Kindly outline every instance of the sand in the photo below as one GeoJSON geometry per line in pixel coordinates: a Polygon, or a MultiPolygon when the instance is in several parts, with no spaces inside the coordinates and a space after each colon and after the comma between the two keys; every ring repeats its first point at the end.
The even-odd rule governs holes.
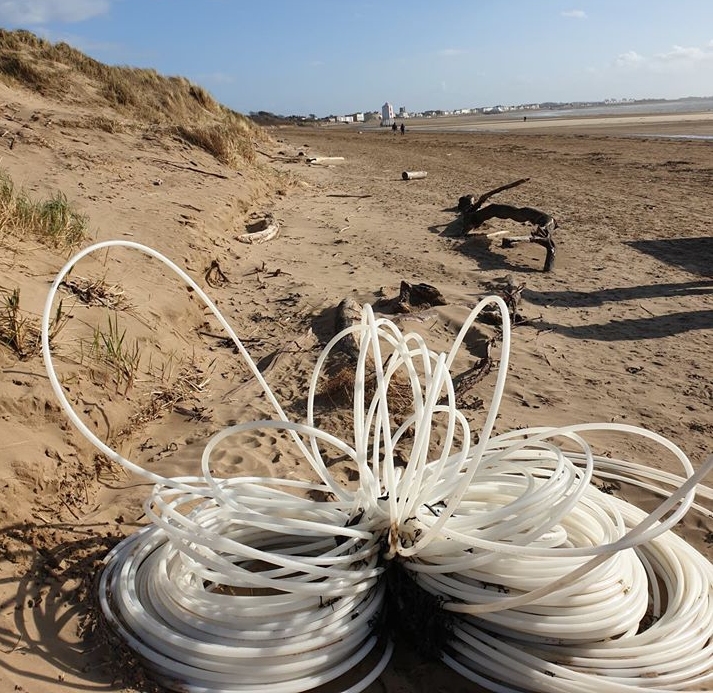
{"type": "MultiPolygon", "coordinates": [[[[447,304],[398,318],[405,327],[421,330],[434,348],[446,350],[471,307],[505,276],[525,285],[521,310],[527,321],[514,329],[511,368],[497,428],[603,421],[639,424],[679,444],[697,467],[713,449],[713,243],[710,221],[713,156],[710,141],[658,138],[684,125],[652,118],[644,126],[608,120],[529,122],[503,132],[445,133],[408,127],[405,135],[354,126],[277,128],[259,152],[259,170],[232,171],[186,143],[128,133],[112,134],[71,125],[82,113],[0,86],[0,129],[15,136],[1,138],[2,164],[17,186],[40,198],[61,190],[89,218],[96,240],[131,239],[162,251],[205,287],[240,336],[288,413],[303,417],[305,387],[320,348],[332,335],[335,307],[344,296],[371,303],[397,295],[400,281],[431,283],[441,291],[447,304]],[[506,250],[486,233],[528,231],[514,222],[495,219],[463,238],[453,207],[461,194],[479,194],[522,177],[530,181],[497,196],[497,202],[539,208],[558,219],[556,270],[543,273],[543,248],[528,243],[506,250]],[[278,219],[280,238],[263,244],[245,245],[236,238],[269,214],[278,219]],[[343,157],[343,161],[309,166],[307,157],[343,157]],[[410,170],[428,171],[425,179],[404,181],[401,173],[410,170]],[[225,276],[210,282],[205,275],[215,261],[225,276]]],[[[145,522],[142,505],[149,483],[99,456],[68,422],[50,388],[40,356],[22,359],[0,346],[0,475],[4,490],[0,506],[0,689],[42,693],[127,689],[122,665],[96,637],[82,638],[95,573],[106,550],[145,522]]],[[[212,318],[178,280],[153,261],[134,252],[111,251],[81,262],[70,276],[77,281],[100,281],[120,307],[118,328],[138,350],[139,362],[130,382],[95,364],[90,353],[97,326],[109,333],[106,306],[82,304],[75,294],[64,293],[64,307],[72,316],[55,341],[56,365],[72,404],[95,433],[133,461],[161,475],[195,474],[205,439],[228,424],[272,416],[272,410],[212,318]]],[[[67,257],[28,239],[2,238],[0,285],[5,293],[19,286],[25,316],[37,322],[49,284],[67,257]]],[[[220,460],[222,471],[300,478],[308,473],[282,437],[250,433],[234,456],[220,460]]],[[[474,687],[439,664],[414,663],[402,650],[370,691],[474,691],[474,687]]],[[[595,440],[598,452],[675,471],[674,461],[636,439],[608,435],[595,440]]],[[[680,530],[705,556],[713,556],[711,520],[690,515],[680,530]]],[[[468,415],[476,431],[493,389],[494,372],[476,386],[468,415]]],[[[320,412],[323,424],[338,432],[350,424],[347,411],[336,403],[320,412]]],[[[654,506],[640,491],[626,490],[628,501],[654,506]]],[[[495,333],[482,326],[476,344],[495,333]]],[[[346,484],[353,470],[334,471],[346,484]]]]}

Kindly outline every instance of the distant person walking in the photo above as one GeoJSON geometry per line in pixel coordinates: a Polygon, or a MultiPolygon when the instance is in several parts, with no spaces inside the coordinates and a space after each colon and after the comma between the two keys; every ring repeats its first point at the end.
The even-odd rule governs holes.
{"type": "Polygon", "coordinates": [[[403,136],[405,133],[405,125],[402,121],[400,128],[400,131],[403,136]]]}
{"type": "Polygon", "coordinates": [[[392,125],[392,130],[395,134],[397,131],[397,125],[395,121],[394,121],[392,125]]]}

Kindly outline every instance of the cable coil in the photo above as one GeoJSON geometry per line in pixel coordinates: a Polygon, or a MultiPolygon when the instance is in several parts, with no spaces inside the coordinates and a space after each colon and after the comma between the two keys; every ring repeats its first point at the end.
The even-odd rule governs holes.
{"type": "Polygon", "coordinates": [[[194,693],[299,693],[346,675],[362,662],[358,682],[344,684],[348,693],[360,692],[379,676],[389,661],[394,645],[379,633],[389,597],[384,574],[397,563],[418,588],[435,599],[449,624],[449,638],[439,655],[444,663],[486,689],[499,692],[626,693],[634,691],[710,690],[713,685],[713,565],[671,530],[692,507],[711,518],[712,491],[699,483],[713,468],[713,455],[696,471],[681,449],[655,432],[623,424],[590,424],[522,429],[499,435],[492,433],[504,389],[510,349],[508,308],[498,296],[484,298],[470,313],[448,354],[432,352],[419,334],[402,334],[395,324],[364,306],[361,323],[336,334],[320,354],[309,386],[306,424],[290,422],[251,357],[215,305],[187,273],[155,250],[129,241],[108,241],[83,249],[60,270],[48,294],[42,321],[43,355],[52,387],[72,422],[103,454],[155,484],[144,506],[150,525],[124,540],[107,556],[98,591],[103,615],[164,687],[194,693]],[[203,451],[200,476],[165,478],[137,465],[103,443],[74,412],[54,369],[48,335],[54,297],[70,269],[87,254],[115,246],[138,250],[165,263],[194,290],[222,325],[275,409],[275,419],[235,425],[214,434],[203,451]],[[456,404],[450,368],[467,333],[483,308],[495,304],[502,316],[502,352],[490,409],[476,438],[456,404]],[[239,433],[268,429],[285,431],[321,481],[315,482],[262,477],[215,478],[210,455],[239,433]],[[348,442],[315,427],[314,402],[323,365],[339,341],[351,332],[359,344],[353,399],[354,437],[348,442]],[[594,454],[583,435],[596,431],[627,433],[657,443],[681,462],[680,476],[594,454]],[[665,499],[651,514],[596,488],[595,476],[635,484],[665,499]],[[353,462],[360,473],[356,490],[346,489],[332,476],[320,446],[328,445],[353,462]],[[408,382],[414,410],[396,426],[389,410],[389,386],[397,377],[408,382]],[[408,440],[410,453],[403,468],[393,453],[408,440]],[[433,433],[445,417],[445,431],[435,446],[433,433]],[[314,501],[308,494],[317,491],[333,500],[314,501]],[[375,376],[374,394],[367,395],[366,380],[375,376]]]}

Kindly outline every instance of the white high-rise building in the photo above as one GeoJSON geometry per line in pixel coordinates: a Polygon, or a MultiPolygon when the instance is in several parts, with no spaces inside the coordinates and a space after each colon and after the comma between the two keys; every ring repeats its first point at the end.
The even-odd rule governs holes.
{"type": "Polygon", "coordinates": [[[395,117],[394,110],[393,106],[387,102],[382,106],[382,125],[387,125],[392,123],[395,117]]]}

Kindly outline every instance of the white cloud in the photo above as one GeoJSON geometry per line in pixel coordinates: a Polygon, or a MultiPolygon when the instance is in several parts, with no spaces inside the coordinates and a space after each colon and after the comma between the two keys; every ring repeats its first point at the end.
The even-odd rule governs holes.
{"type": "Polygon", "coordinates": [[[628,67],[637,66],[643,64],[645,61],[644,57],[632,50],[625,53],[619,55],[616,59],[616,65],[622,67],[628,67]]]}
{"type": "Polygon", "coordinates": [[[560,14],[564,17],[578,19],[586,19],[587,17],[586,13],[582,10],[567,10],[569,11],[564,11],[560,14]]]}
{"type": "Polygon", "coordinates": [[[70,23],[79,22],[107,13],[110,8],[110,0],[0,0],[0,23],[14,25],[39,25],[52,22],[70,23]]]}
{"type": "Polygon", "coordinates": [[[647,69],[658,72],[669,72],[690,70],[701,67],[703,63],[713,62],[713,44],[702,47],[690,47],[674,46],[668,51],[655,54],[651,56],[643,56],[632,50],[617,56],[615,63],[616,67],[623,68],[632,68],[647,69]]]}
{"type": "Polygon", "coordinates": [[[688,47],[674,46],[671,51],[664,53],[657,54],[654,59],[665,62],[679,62],[684,61],[697,62],[703,60],[713,58],[713,47],[709,44],[707,50],[696,47],[688,47]]]}

